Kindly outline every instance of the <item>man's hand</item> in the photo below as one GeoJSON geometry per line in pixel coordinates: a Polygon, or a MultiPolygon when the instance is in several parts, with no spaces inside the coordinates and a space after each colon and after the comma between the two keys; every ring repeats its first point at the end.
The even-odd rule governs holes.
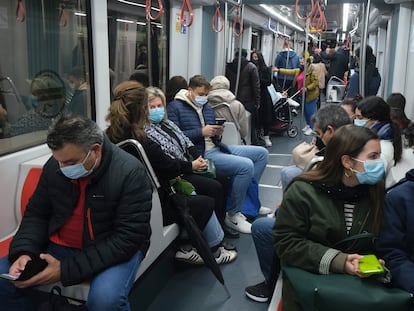
{"type": "Polygon", "coordinates": [[[359,260],[364,257],[358,254],[349,254],[346,260],[344,269],[345,273],[352,275],[356,275],[360,277],[362,277],[360,273],[359,272],[359,260]]]}
{"type": "Polygon", "coordinates": [[[211,137],[217,135],[221,135],[222,131],[223,133],[224,126],[220,125],[207,125],[202,128],[202,133],[203,137],[211,137]]]}
{"type": "MultiPolygon", "coordinates": [[[[24,281],[14,281],[15,286],[19,288],[25,288],[33,286],[48,284],[54,283],[60,280],[60,261],[55,258],[49,254],[40,254],[40,258],[45,260],[48,264],[46,268],[28,280],[24,281]]],[[[12,274],[12,268],[22,256],[11,266],[10,270],[10,274],[12,274]]],[[[24,263],[26,264],[28,260],[24,263]]]]}

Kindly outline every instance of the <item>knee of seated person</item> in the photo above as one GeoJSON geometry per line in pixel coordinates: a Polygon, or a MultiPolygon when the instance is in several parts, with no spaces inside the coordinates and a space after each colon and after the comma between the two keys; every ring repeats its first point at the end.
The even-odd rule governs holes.
{"type": "Polygon", "coordinates": [[[270,234],[271,236],[272,232],[272,229],[274,225],[275,221],[275,218],[263,217],[257,219],[252,223],[251,230],[253,236],[259,236],[270,234]]]}
{"type": "Polygon", "coordinates": [[[124,296],[122,292],[118,289],[114,288],[111,284],[107,284],[107,286],[104,285],[99,287],[100,288],[95,290],[93,295],[89,294],[88,299],[86,304],[89,311],[101,311],[120,310],[124,310],[129,303],[128,296],[124,296]]]}

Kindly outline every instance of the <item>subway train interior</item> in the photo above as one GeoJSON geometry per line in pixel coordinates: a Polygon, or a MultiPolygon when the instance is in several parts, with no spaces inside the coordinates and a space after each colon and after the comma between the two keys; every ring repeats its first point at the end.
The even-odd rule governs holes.
{"type": "MultiPolygon", "coordinates": [[[[146,73],[150,85],[158,87],[165,91],[166,84],[170,77],[179,75],[189,79],[198,73],[210,80],[218,75],[224,75],[226,64],[232,61],[240,48],[249,51],[261,51],[268,66],[272,66],[285,41],[299,54],[310,48],[334,47],[337,41],[343,41],[352,52],[357,48],[368,43],[372,48],[382,80],[377,95],[385,98],[393,92],[403,93],[407,100],[405,111],[409,118],[414,118],[414,88],[409,84],[414,78],[414,51],[414,0],[351,0],[347,3],[337,0],[271,0],[67,0],[3,0],[0,4],[0,170],[0,256],[7,256],[9,244],[20,223],[30,192],[32,173],[36,174],[52,154],[45,143],[48,128],[56,117],[66,111],[84,114],[92,119],[104,130],[108,125],[105,118],[112,100],[114,87],[137,72],[146,73]],[[76,94],[75,77],[76,68],[86,68],[82,77],[86,95],[78,107],[69,105],[76,94]],[[33,82],[38,76],[47,76],[52,83],[46,86],[53,91],[52,95],[41,99],[33,82]]],[[[221,267],[230,297],[208,268],[177,264],[173,258],[179,232],[178,225],[163,227],[160,206],[152,212],[151,224],[152,228],[151,247],[138,272],[137,279],[130,296],[132,310],[255,310],[270,310],[269,304],[250,301],[244,294],[245,287],[260,282],[262,278],[253,242],[250,235],[242,234],[238,240],[231,240],[238,248],[239,256],[235,262],[221,267]]],[[[259,185],[261,205],[275,210],[282,198],[280,170],[292,163],[291,151],[298,143],[312,139],[300,131],[296,137],[289,137],[286,132],[271,135],[272,146],[268,147],[269,161],[259,185]]],[[[88,284],[82,284],[66,290],[68,295],[83,299],[87,298],[88,284]]],[[[304,123],[303,115],[293,116],[293,122],[301,129],[304,123]]]]}

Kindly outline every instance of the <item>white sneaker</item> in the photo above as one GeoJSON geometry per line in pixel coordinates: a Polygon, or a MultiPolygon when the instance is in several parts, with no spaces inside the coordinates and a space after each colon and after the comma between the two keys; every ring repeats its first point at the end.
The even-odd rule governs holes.
{"type": "Polygon", "coordinates": [[[267,147],[271,147],[272,145],[272,143],[269,137],[270,136],[263,136],[262,139],[264,140],[266,148],[267,147]]]}
{"type": "Polygon", "coordinates": [[[309,136],[313,134],[313,130],[310,128],[308,128],[305,132],[304,130],[304,135],[309,136]]]}
{"type": "Polygon", "coordinates": [[[184,262],[192,264],[199,265],[200,265],[204,264],[204,260],[200,256],[195,248],[185,249],[186,248],[181,248],[176,252],[175,256],[175,260],[184,262]]]}
{"type": "Polygon", "coordinates": [[[251,224],[247,221],[246,220],[245,216],[238,212],[237,214],[231,215],[227,213],[225,220],[225,224],[229,227],[239,232],[244,233],[251,234],[251,224]]]}
{"type": "Polygon", "coordinates": [[[272,213],[272,210],[270,208],[266,207],[260,207],[259,211],[259,215],[267,215],[272,213]]]}
{"type": "Polygon", "coordinates": [[[231,262],[235,260],[237,256],[237,251],[233,250],[227,250],[222,246],[220,247],[219,248],[219,252],[220,250],[219,256],[215,258],[216,262],[219,264],[226,264],[231,262]]]}
{"type": "Polygon", "coordinates": [[[304,132],[308,130],[309,129],[310,129],[309,125],[306,125],[303,129],[302,127],[302,132],[304,132]]]}

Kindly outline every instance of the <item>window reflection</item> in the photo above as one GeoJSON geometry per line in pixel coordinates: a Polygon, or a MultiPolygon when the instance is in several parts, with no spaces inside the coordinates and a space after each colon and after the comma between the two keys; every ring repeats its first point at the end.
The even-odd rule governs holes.
{"type": "MultiPolygon", "coordinates": [[[[166,12],[168,12],[168,8],[164,8],[164,13],[160,20],[148,22],[146,17],[144,0],[108,0],[108,21],[110,66],[113,71],[113,77],[112,86],[117,85],[122,82],[129,79],[134,79],[142,83],[159,87],[164,88],[167,80],[167,23],[166,12]]],[[[156,12],[158,8],[153,8],[152,11],[156,12]]]]}
{"type": "Polygon", "coordinates": [[[54,119],[62,114],[76,113],[91,116],[91,103],[89,89],[89,60],[87,19],[89,13],[86,8],[86,0],[71,0],[65,1],[44,0],[40,1],[22,1],[26,14],[24,19],[15,17],[16,1],[8,1],[2,4],[0,11],[0,38],[2,45],[0,54],[0,154],[8,153],[39,144],[44,143],[46,136],[46,131],[54,119]],[[80,81],[79,87],[74,85],[80,81]]]}

